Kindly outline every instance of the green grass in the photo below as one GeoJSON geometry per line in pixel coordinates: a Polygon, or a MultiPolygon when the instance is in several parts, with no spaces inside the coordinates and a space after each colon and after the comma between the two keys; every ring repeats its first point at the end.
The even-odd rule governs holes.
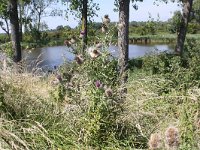
{"type": "MultiPolygon", "coordinates": [[[[17,149],[67,149],[96,149],[94,146],[84,145],[78,140],[81,135],[77,129],[81,124],[78,123],[81,116],[81,111],[78,109],[67,109],[71,105],[59,105],[49,98],[47,89],[51,90],[53,89],[52,85],[49,85],[49,80],[42,80],[36,77],[32,77],[28,75],[20,74],[16,74],[13,76],[9,74],[5,75],[1,74],[1,82],[0,91],[3,92],[3,101],[7,104],[5,105],[0,105],[1,115],[1,125],[0,140],[2,148],[14,149],[14,147],[17,149]],[[9,105],[10,109],[6,109],[9,108],[5,106],[9,105]],[[37,88],[41,88],[38,91],[37,88]],[[64,111],[65,108],[68,111],[64,111]]],[[[142,135],[148,139],[152,133],[160,133],[162,136],[162,144],[165,140],[165,130],[170,126],[176,126],[179,130],[179,135],[180,145],[184,148],[198,149],[200,135],[199,134],[200,131],[197,123],[199,114],[199,101],[200,89],[197,87],[193,87],[184,91],[177,91],[172,88],[170,92],[166,94],[161,92],[161,89],[170,81],[158,75],[150,75],[140,70],[129,73],[128,94],[124,106],[124,112],[119,116],[119,121],[128,124],[136,124],[139,131],[142,135]]],[[[120,147],[115,144],[104,149],[126,149],[129,147],[120,147]]]]}
{"type": "MultiPolygon", "coordinates": [[[[151,40],[151,42],[159,42],[166,43],[170,42],[171,43],[175,43],[176,41],[177,35],[175,34],[160,33],[158,33],[160,34],[152,35],[144,35],[130,34],[129,39],[142,39],[147,38],[151,40]]],[[[200,34],[187,34],[186,39],[199,40],[200,38],[200,34]]]]}

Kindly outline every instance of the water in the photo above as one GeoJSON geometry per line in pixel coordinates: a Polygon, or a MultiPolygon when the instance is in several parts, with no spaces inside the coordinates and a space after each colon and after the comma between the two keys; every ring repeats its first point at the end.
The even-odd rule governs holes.
{"type": "Polygon", "coordinates": [[[74,55],[67,50],[69,49],[65,46],[54,46],[56,47],[52,47],[40,48],[28,50],[24,50],[22,54],[25,59],[26,64],[28,64],[28,68],[35,68],[52,69],[56,67],[61,65],[62,64],[66,61],[71,61],[74,59],[74,55]]]}
{"type": "MultiPolygon", "coordinates": [[[[46,69],[52,69],[60,65],[66,61],[72,61],[74,58],[74,54],[73,54],[69,52],[67,47],[65,46],[54,46],[56,47],[37,48],[39,49],[25,50],[23,52],[23,58],[25,58],[25,61],[29,68],[34,68],[34,67],[46,69]]],[[[156,49],[161,52],[166,51],[171,51],[173,48],[171,46],[167,45],[129,45],[129,58],[135,58],[145,56],[143,55],[147,54],[156,49]]],[[[109,51],[110,50],[112,55],[117,56],[118,56],[118,47],[113,45],[109,47],[109,51]]]]}
{"type": "MultiPolygon", "coordinates": [[[[173,46],[169,45],[165,45],[167,44],[163,45],[129,45],[129,59],[141,57],[152,52],[153,51],[158,50],[160,52],[169,51],[173,51],[173,46]]],[[[113,54],[113,55],[118,56],[118,47],[116,46],[110,46],[110,49],[113,54]]]]}

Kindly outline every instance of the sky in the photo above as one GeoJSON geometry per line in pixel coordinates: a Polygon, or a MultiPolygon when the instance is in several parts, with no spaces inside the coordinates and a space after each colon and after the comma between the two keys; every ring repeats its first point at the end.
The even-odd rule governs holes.
{"type": "MultiPolygon", "coordinates": [[[[149,20],[149,16],[151,16],[155,20],[166,21],[173,16],[173,12],[177,10],[181,10],[180,6],[177,5],[177,3],[173,3],[171,2],[167,4],[163,3],[156,3],[160,5],[159,6],[153,4],[154,0],[144,0],[144,2],[137,2],[138,8],[138,10],[135,10],[131,5],[130,8],[130,21],[145,21],[149,20]],[[159,13],[159,18],[158,16],[159,13]]],[[[106,14],[108,14],[111,20],[117,22],[118,20],[118,12],[115,12],[113,11],[114,7],[114,0],[94,0],[94,2],[99,3],[100,10],[98,12],[97,10],[98,17],[94,17],[94,21],[99,22],[101,22],[102,19],[101,18],[106,14]]],[[[74,17],[70,16],[68,20],[63,18],[64,17],[49,17],[43,18],[47,23],[49,25],[49,29],[54,29],[59,25],[68,25],[72,27],[73,27],[77,26],[79,19],[75,20],[74,17]]]]}
{"type": "MultiPolygon", "coordinates": [[[[159,3],[159,6],[153,4],[153,2],[156,0],[142,0],[145,2],[137,2],[138,8],[138,10],[135,10],[131,5],[130,8],[130,21],[145,21],[149,20],[149,16],[151,16],[155,20],[166,21],[173,16],[173,12],[177,10],[181,10],[180,6],[177,5],[177,3],[171,3],[171,2],[167,4],[163,3],[159,3]],[[158,16],[159,13],[159,18],[158,16]]],[[[113,10],[115,6],[114,5],[114,0],[92,0],[95,2],[99,4],[100,9],[101,10],[97,11],[98,17],[93,17],[94,21],[99,22],[103,21],[102,20],[102,17],[106,14],[108,14],[111,20],[112,21],[117,22],[118,20],[118,12],[114,12],[113,10]]],[[[48,25],[49,29],[54,29],[58,26],[61,25],[65,26],[68,25],[72,27],[74,27],[78,25],[79,20],[74,18],[73,16],[69,16],[69,17],[68,21],[65,17],[43,17],[42,20],[46,22],[48,25]]],[[[60,3],[57,7],[61,8],[64,10],[66,6],[60,5],[60,3]]],[[[0,28],[0,33],[4,32],[1,29],[0,28]]]]}

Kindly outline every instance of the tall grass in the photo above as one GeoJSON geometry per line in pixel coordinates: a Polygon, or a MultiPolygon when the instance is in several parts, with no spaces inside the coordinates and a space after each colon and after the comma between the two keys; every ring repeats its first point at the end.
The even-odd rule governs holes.
{"type": "Polygon", "coordinates": [[[32,149],[36,150],[45,149],[59,150],[78,149],[84,150],[103,149],[171,149],[192,150],[200,149],[200,116],[199,112],[200,108],[200,91],[199,84],[200,66],[198,62],[200,58],[199,51],[199,43],[192,40],[188,42],[185,48],[185,54],[183,58],[165,53],[161,54],[151,55],[141,58],[142,66],[138,69],[133,67],[129,72],[129,82],[125,85],[129,91],[126,96],[122,97],[119,93],[121,86],[119,83],[117,60],[108,53],[106,44],[106,40],[110,40],[108,33],[104,41],[100,41],[102,45],[101,48],[94,46],[88,48],[85,55],[81,55],[81,49],[73,45],[76,50],[76,56],[74,61],[69,64],[65,64],[60,68],[56,74],[49,74],[45,76],[40,76],[28,73],[22,70],[18,71],[12,69],[13,66],[6,68],[0,64],[5,69],[0,68],[0,149],[12,149],[17,150],[32,149]]]}

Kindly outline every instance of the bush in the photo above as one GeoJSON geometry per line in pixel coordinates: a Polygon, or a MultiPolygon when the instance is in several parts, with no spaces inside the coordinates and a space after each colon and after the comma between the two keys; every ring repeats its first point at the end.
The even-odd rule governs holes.
{"type": "Polygon", "coordinates": [[[171,80],[174,84],[174,88],[178,87],[176,88],[184,89],[193,86],[199,86],[199,82],[200,68],[198,61],[200,59],[199,48],[200,43],[195,40],[188,40],[188,41],[184,48],[184,54],[182,58],[179,56],[173,54],[163,53],[154,52],[152,55],[149,55],[143,58],[143,69],[151,73],[152,74],[160,74],[164,76],[167,79],[171,80]]]}
{"type": "Polygon", "coordinates": [[[3,52],[4,53],[10,58],[12,59],[14,55],[14,53],[12,47],[12,43],[10,42],[4,44],[3,45],[2,43],[1,48],[3,52]]]}
{"type": "Polygon", "coordinates": [[[0,37],[0,44],[5,43],[10,41],[10,39],[6,34],[2,34],[1,32],[0,37]]]}

